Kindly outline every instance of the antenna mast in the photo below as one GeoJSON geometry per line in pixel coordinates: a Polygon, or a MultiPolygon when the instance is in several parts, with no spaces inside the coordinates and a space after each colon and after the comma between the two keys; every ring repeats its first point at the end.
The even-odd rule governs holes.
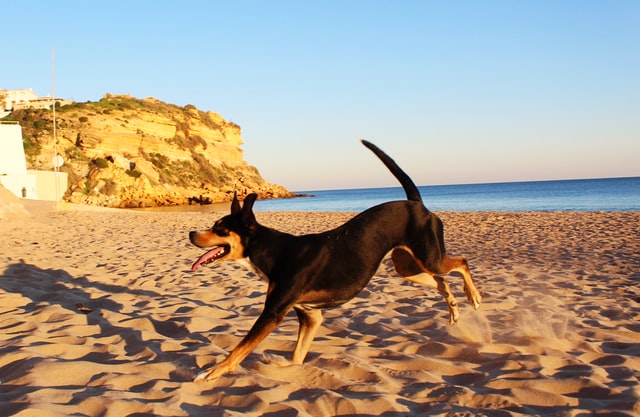
{"type": "Polygon", "coordinates": [[[52,66],[51,70],[52,84],[52,95],[53,125],[54,152],[53,162],[55,174],[55,204],[58,205],[59,186],[58,181],[59,183],[59,170],[57,146],[56,113],[55,90],[55,67],[54,48],[52,48],[51,59],[52,66]]]}

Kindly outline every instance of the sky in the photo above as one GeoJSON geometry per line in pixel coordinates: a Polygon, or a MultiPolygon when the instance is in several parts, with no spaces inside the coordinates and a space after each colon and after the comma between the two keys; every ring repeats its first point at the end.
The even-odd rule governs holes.
{"type": "Polygon", "coordinates": [[[51,94],[80,102],[99,100],[105,93],[128,94],[138,98],[152,97],[181,106],[191,104],[204,111],[212,111],[241,126],[245,160],[257,168],[265,179],[294,191],[397,186],[396,180],[358,140],[367,138],[390,154],[418,185],[429,185],[609,177],[640,176],[640,0],[411,1],[407,0],[289,1],[143,1],[20,1],[4,3],[1,9],[3,45],[0,55],[0,89],[31,88],[42,97],[51,94]],[[55,88],[52,88],[52,60],[55,68],[55,88]]]}

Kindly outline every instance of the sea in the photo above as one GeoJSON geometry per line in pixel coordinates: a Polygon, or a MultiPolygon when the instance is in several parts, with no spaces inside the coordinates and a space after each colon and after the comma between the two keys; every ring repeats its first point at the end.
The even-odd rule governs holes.
{"type": "MultiPolygon", "coordinates": [[[[599,212],[640,211],[640,177],[622,178],[590,179],[543,181],[510,182],[479,184],[418,186],[424,202],[431,211],[595,211],[599,212]]],[[[327,190],[310,190],[296,191],[297,195],[306,193],[307,197],[284,199],[258,200],[254,207],[255,211],[329,211],[358,212],[387,201],[402,200],[406,198],[401,186],[400,187],[374,188],[327,190]]]]}

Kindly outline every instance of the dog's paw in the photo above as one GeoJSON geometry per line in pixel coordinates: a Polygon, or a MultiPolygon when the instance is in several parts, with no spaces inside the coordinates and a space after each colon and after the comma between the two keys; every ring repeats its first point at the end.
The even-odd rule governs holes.
{"type": "Polygon", "coordinates": [[[473,305],[474,309],[478,310],[480,306],[482,298],[479,292],[476,292],[471,301],[472,305],[473,305]]]}
{"type": "Polygon", "coordinates": [[[464,289],[467,297],[469,301],[476,310],[479,309],[482,300],[482,296],[476,288],[471,288],[465,287],[464,289]]]}
{"type": "Polygon", "coordinates": [[[450,321],[450,325],[454,325],[455,324],[459,321],[460,315],[459,309],[456,303],[454,302],[453,302],[449,304],[450,321]]]}
{"type": "Polygon", "coordinates": [[[194,382],[205,382],[203,381],[209,382],[214,380],[228,373],[233,371],[236,367],[231,367],[223,362],[219,365],[206,369],[196,375],[194,382]]]}
{"type": "Polygon", "coordinates": [[[218,378],[226,372],[223,371],[217,368],[211,368],[198,373],[194,379],[194,382],[209,382],[214,380],[218,378]]]}
{"type": "Polygon", "coordinates": [[[193,380],[193,382],[203,382],[208,380],[207,378],[209,374],[209,372],[207,371],[201,371],[203,372],[199,372],[193,380]]]}

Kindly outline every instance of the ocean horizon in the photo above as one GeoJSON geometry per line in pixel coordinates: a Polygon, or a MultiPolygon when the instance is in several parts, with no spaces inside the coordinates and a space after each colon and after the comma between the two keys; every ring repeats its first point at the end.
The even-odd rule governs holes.
{"type": "MultiPolygon", "coordinates": [[[[514,212],[537,211],[619,212],[640,211],[640,177],[623,177],[617,178],[556,180],[443,185],[418,186],[426,207],[433,211],[510,211],[514,212]]],[[[381,187],[326,190],[302,190],[293,192],[305,196],[283,199],[258,199],[253,207],[257,212],[295,211],[360,212],[370,207],[389,201],[407,199],[402,187],[381,187]]],[[[228,211],[228,203],[215,203],[210,205],[195,205],[139,208],[135,210],[148,211],[211,212],[228,211]]]]}
{"type": "MultiPolygon", "coordinates": [[[[431,185],[418,187],[426,206],[432,211],[603,211],[608,212],[640,210],[640,177],[554,180],[447,185],[431,185]]],[[[385,187],[379,188],[338,189],[334,190],[302,190],[295,193],[309,196],[296,198],[259,200],[254,205],[255,211],[327,211],[358,212],[387,201],[402,200],[406,198],[402,187],[385,187]]]]}

